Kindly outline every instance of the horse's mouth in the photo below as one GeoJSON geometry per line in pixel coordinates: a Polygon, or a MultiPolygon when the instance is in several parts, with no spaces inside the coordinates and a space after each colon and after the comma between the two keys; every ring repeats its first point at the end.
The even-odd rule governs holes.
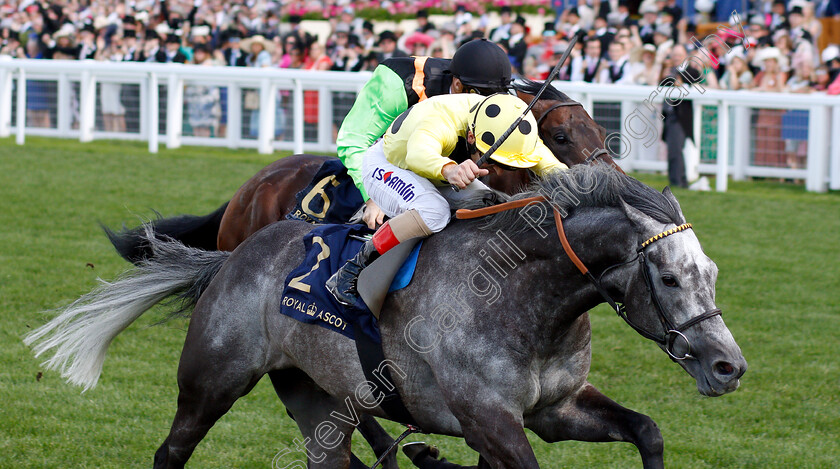
{"type": "Polygon", "coordinates": [[[698,379],[697,382],[698,391],[703,395],[709,397],[718,397],[732,392],[738,389],[740,385],[740,379],[736,379],[722,385],[717,386],[713,386],[704,373],[702,376],[702,380],[698,379]]]}

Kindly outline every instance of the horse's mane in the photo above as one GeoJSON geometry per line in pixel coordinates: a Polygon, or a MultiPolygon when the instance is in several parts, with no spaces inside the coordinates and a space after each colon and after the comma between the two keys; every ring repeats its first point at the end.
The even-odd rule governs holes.
{"type": "MultiPolygon", "coordinates": [[[[604,164],[577,165],[563,171],[555,171],[531,184],[527,191],[511,196],[496,192],[496,202],[509,201],[538,196],[546,196],[563,216],[571,215],[577,208],[588,207],[619,207],[623,201],[659,222],[669,224],[682,224],[682,217],[678,209],[661,193],[633,178],[625,175],[604,164]]],[[[523,232],[532,228],[520,213],[521,209],[513,209],[483,218],[481,228],[494,230],[502,228],[513,233],[523,232]]],[[[461,207],[473,209],[487,206],[487,198],[476,198],[465,201],[461,207]]],[[[553,217],[546,217],[545,224],[553,226],[553,217]]]]}
{"type": "MultiPolygon", "coordinates": [[[[542,88],[544,82],[536,81],[525,79],[521,79],[513,83],[514,89],[530,95],[536,95],[538,91],[542,88]]],[[[563,102],[572,101],[568,96],[561,92],[551,85],[549,85],[540,97],[541,100],[545,99],[563,102]]]]}

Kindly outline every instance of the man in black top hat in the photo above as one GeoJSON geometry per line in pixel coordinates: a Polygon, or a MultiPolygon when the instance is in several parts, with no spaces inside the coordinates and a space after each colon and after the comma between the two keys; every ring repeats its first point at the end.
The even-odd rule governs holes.
{"type": "Polygon", "coordinates": [[[173,32],[167,35],[164,48],[158,50],[154,57],[156,62],[163,63],[186,63],[187,59],[185,55],[180,51],[181,43],[181,38],[173,32]]]}
{"type": "Polygon", "coordinates": [[[390,58],[403,57],[408,57],[408,54],[397,47],[397,36],[391,31],[387,30],[380,33],[376,46],[380,48],[380,56],[379,63],[390,58]]]}

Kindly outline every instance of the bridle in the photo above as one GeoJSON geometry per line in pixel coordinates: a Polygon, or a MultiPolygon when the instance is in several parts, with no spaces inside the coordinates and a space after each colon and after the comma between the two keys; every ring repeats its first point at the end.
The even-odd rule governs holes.
{"type": "MultiPolygon", "coordinates": [[[[686,223],[658,234],[641,243],[637,249],[636,256],[629,260],[609,266],[596,278],[575,253],[566,236],[560,212],[554,207],[553,212],[559,240],[565,252],[576,267],[593,285],[604,299],[626,323],[644,337],[660,344],[671,358],[676,361],[696,358],[691,353],[691,345],[684,333],[691,327],[721,314],[721,309],[711,309],[680,324],[675,324],[666,313],[654,286],[645,250],[655,242],[666,237],[692,228],[692,224],[686,223]],[[601,282],[605,274],[616,268],[638,261],[643,274],[646,286],[663,329],[661,333],[652,332],[634,323],[627,315],[625,305],[614,300],[601,282]],[[674,349],[678,339],[682,339],[686,347],[686,352],[679,356],[674,349]]],[[[514,201],[474,210],[459,209],[455,216],[460,219],[476,218],[512,209],[525,207],[535,203],[546,202],[545,197],[539,196],[514,201]]]]}
{"type": "MultiPolygon", "coordinates": [[[[541,125],[542,121],[552,112],[562,107],[581,106],[584,104],[571,100],[569,101],[557,102],[548,108],[537,120],[537,126],[540,138],[544,141],[547,140],[542,136],[541,125]]],[[[609,154],[608,150],[604,149],[599,149],[595,151],[584,160],[583,164],[592,164],[598,158],[609,154]]]]}

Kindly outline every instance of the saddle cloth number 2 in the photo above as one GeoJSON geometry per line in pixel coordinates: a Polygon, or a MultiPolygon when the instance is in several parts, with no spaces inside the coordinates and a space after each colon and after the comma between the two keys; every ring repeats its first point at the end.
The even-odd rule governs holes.
{"type": "Polygon", "coordinates": [[[320,247],[321,251],[317,257],[316,262],[309,271],[305,274],[294,278],[289,282],[289,286],[310,294],[311,286],[302,281],[318,269],[322,261],[328,259],[330,255],[330,249],[320,236],[314,236],[312,239],[313,244],[317,243],[320,247]]]}

